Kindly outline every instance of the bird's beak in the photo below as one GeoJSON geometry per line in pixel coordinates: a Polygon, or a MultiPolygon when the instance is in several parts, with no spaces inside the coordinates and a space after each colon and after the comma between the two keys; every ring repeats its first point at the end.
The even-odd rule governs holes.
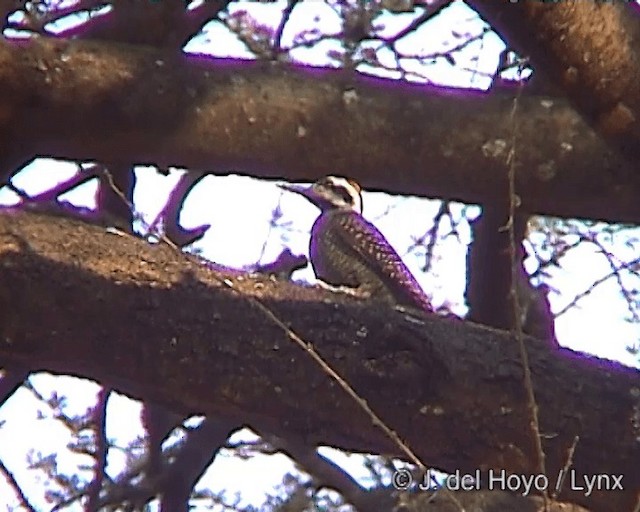
{"type": "Polygon", "coordinates": [[[302,195],[314,204],[316,204],[316,200],[315,196],[312,191],[312,187],[308,186],[295,185],[289,184],[278,184],[278,187],[284,190],[292,192],[298,194],[302,195]]]}

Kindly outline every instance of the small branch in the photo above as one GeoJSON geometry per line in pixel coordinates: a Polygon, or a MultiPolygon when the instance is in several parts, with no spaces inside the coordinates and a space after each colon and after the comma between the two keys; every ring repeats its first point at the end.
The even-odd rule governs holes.
{"type": "Polygon", "coordinates": [[[387,44],[391,45],[418,29],[423,24],[439,14],[444,8],[448,6],[451,0],[440,0],[425,8],[424,12],[405,27],[390,38],[382,39],[387,44]]]}
{"type": "MultiPolygon", "coordinates": [[[[331,461],[321,456],[314,446],[310,446],[301,439],[297,438],[292,434],[284,438],[272,434],[264,433],[268,441],[278,450],[283,452],[302,467],[312,478],[317,488],[327,487],[335,490],[344,496],[348,503],[352,504],[359,511],[372,510],[371,496],[344,470],[331,461]]],[[[391,502],[387,508],[391,510],[394,506],[391,502]]]]}
{"type": "Polygon", "coordinates": [[[431,266],[433,257],[433,253],[437,239],[437,234],[442,220],[447,213],[451,217],[449,206],[449,201],[442,201],[438,210],[434,218],[432,227],[423,235],[414,241],[412,245],[409,247],[408,252],[412,252],[416,247],[425,246],[425,263],[422,268],[422,272],[428,272],[431,266]],[[428,239],[426,246],[423,242],[428,239]]]}
{"type": "Polygon", "coordinates": [[[87,498],[86,510],[89,512],[94,512],[99,510],[99,498],[105,476],[105,470],[107,462],[108,443],[106,437],[106,408],[111,389],[106,388],[102,388],[98,394],[92,417],[95,439],[95,470],[94,477],[86,490],[87,498]]]}
{"type": "Polygon", "coordinates": [[[281,42],[283,32],[285,27],[288,22],[292,12],[300,0],[289,0],[287,5],[283,11],[282,17],[280,22],[277,28],[274,37],[272,53],[273,51],[273,59],[275,59],[279,56],[282,51],[281,42]]]}
{"type": "Polygon", "coordinates": [[[559,492],[561,492],[565,479],[573,463],[574,454],[579,440],[579,436],[575,436],[573,441],[567,453],[566,462],[563,466],[561,476],[559,476],[556,485],[552,494],[552,499],[556,499],[559,492]]]}
{"type": "MultiPolygon", "coordinates": [[[[180,177],[181,178],[171,192],[165,205],[151,224],[147,230],[147,234],[155,234],[162,236],[159,232],[160,224],[166,237],[178,247],[184,247],[197,241],[203,237],[210,228],[210,224],[205,224],[188,229],[183,228],[179,221],[179,216],[185,201],[192,189],[207,175],[194,173],[187,173],[180,177]]],[[[129,200],[126,204],[130,204],[129,200]]]]}
{"type": "Polygon", "coordinates": [[[1,458],[0,461],[0,471],[5,477],[9,485],[13,490],[17,496],[22,506],[29,512],[37,512],[37,509],[32,506],[16,480],[12,472],[7,468],[1,458]]]}
{"type": "Polygon", "coordinates": [[[591,294],[595,288],[617,275],[621,270],[633,268],[640,264],[640,258],[621,264],[613,269],[611,272],[600,278],[595,280],[589,287],[589,288],[579,293],[565,306],[555,314],[556,319],[563,314],[564,314],[572,308],[583,298],[591,294]]]}

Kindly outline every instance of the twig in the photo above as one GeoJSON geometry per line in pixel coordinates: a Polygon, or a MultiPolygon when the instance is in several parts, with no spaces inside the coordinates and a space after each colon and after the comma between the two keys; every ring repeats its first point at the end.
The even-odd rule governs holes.
{"type": "Polygon", "coordinates": [[[452,0],[441,0],[433,5],[426,8],[424,12],[405,27],[398,32],[393,37],[388,38],[382,40],[389,45],[392,45],[399,40],[405,37],[417,29],[423,24],[441,12],[452,0]]]}
{"type": "Polygon", "coordinates": [[[272,58],[277,59],[279,54],[282,52],[281,43],[283,32],[285,27],[288,22],[292,12],[300,0],[289,0],[287,5],[283,11],[281,20],[277,28],[274,36],[272,52],[272,58]]]}
{"type": "MultiPolygon", "coordinates": [[[[518,257],[519,252],[516,246],[515,225],[516,209],[519,205],[519,199],[516,193],[515,175],[516,171],[516,158],[515,160],[518,126],[516,119],[519,99],[523,90],[522,82],[513,101],[510,117],[512,128],[512,135],[511,148],[507,157],[509,188],[509,217],[507,226],[510,241],[511,279],[511,295],[513,303],[514,324],[515,336],[518,343],[523,370],[524,385],[527,398],[527,403],[531,418],[530,425],[537,457],[537,470],[540,475],[546,475],[545,462],[545,456],[542,445],[541,439],[537,404],[533,387],[530,365],[524,339],[522,320],[522,309],[516,288],[521,264],[518,257]]],[[[544,508],[545,512],[549,512],[549,495],[546,487],[543,491],[544,508]]]]}
{"type": "Polygon", "coordinates": [[[415,248],[419,246],[424,246],[424,240],[428,239],[425,249],[425,262],[422,271],[424,272],[428,272],[431,266],[434,250],[437,238],[437,234],[442,220],[445,214],[450,213],[449,206],[449,201],[443,200],[434,218],[433,225],[425,234],[417,239],[408,250],[409,253],[415,248]]]}
{"type": "Polygon", "coordinates": [[[11,471],[7,468],[1,458],[0,460],[0,472],[3,473],[7,481],[10,486],[14,491],[18,497],[23,507],[30,512],[37,512],[37,509],[33,507],[19,485],[11,471]]]}
{"type": "Polygon", "coordinates": [[[613,271],[594,281],[589,288],[577,294],[572,301],[554,315],[557,318],[575,306],[579,300],[591,294],[595,288],[613,277],[620,271],[640,264],[640,258],[624,263],[617,267],[614,267],[613,271]]]}
{"type": "Polygon", "coordinates": [[[576,435],[569,449],[567,454],[567,458],[563,467],[561,471],[560,476],[554,490],[552,494],[552,497],[554,500],[562,489],[566,475],[573,464],[574,454],[578,443],[580,438],[576,435]]]}
{"type": "Polygon", "coordinates": [[[100,493],[105,475],[105,471],[107,460],[107,442],[105,428],[106,430],[106,407],[110,393],[110,388],[102,388],[98,394],[96,403],[93,413],[93,427],[96,439],[95,442],[96,447],[95,456],[95,474],[86,491],[88,498],[86,508],[88,512],[98,511],[99,507],[99,501],[100,493]]]}

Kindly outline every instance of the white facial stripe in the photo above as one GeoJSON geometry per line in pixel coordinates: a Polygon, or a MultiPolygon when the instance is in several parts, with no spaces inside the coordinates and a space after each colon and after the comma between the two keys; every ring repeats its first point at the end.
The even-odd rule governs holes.
{"type": "Polygon", "coordinates": [[[353,184],[349,182],[346,178],[337,176],[329,176],[328,179],[337,187],[342,188],[347,191],[351,197],[351,201],[352,209],[358,213],[362,213],[362,201],[360,191],[354,188],[353,184]]]}
{"type": "Polygon", "coordinates": [[[329,176],[328,179],[335,185],[349,190],[353,188],[353,187],[350,182],[346,178],[338,176],[329,176]]]}

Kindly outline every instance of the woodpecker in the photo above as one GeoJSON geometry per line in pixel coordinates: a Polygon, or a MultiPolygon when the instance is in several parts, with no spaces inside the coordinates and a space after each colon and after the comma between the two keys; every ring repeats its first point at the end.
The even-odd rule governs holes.
{"type": "Polygon", "coordinates": [[[310,241],[310,259],[317,278],[332,286],[355,289],[357,293],[387,304],[425,311],[432,311],[430,301],[400,257],[379,230],[362,216],[363,206],[360,186],[354,180],[337,176],[326,176],[309,187],[293,185],[280,185],[283,189],[302,195],[322,211],[312,226],[310,241]]]}

